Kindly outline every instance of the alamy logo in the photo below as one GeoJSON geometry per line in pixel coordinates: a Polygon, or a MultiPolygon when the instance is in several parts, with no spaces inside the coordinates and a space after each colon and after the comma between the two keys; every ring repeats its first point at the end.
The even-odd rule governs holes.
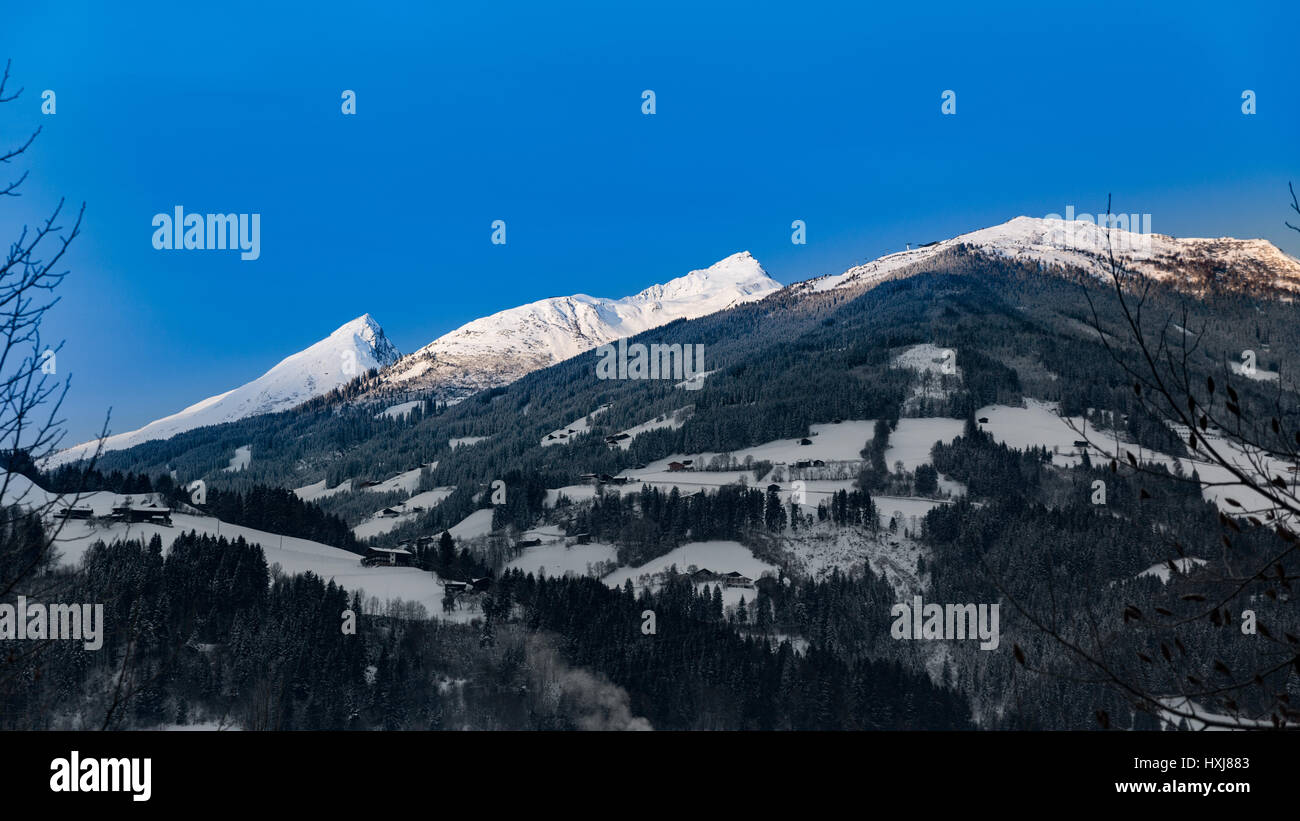
{"type": "Polygon", "coordinates": [[[1152,249],[1152,214],[1076,214],[1074,206],[1069,205],[1063,218],[1060,214],[1048,214],[1045,218],[1051,225],[1050,235],[1046,239],[1053,246],[1064,249],[1085,249],[1104,256],[1108,251],[1149,253],[1152,249]],[[1090,229],[1092,225],[1098,226],[1101,230],[1090,229]]]}
{"type": "Polygon", "coordinates": [[[241,250],[240,260],[251,261],[260,258],[260,214],[212,214],[184,213],[183,206],[176,205],[172,214],[160,213],[153,217],[152,224],[155,229],[152,240],[154,249],[163,250],[241,250]]]}
{"type": "Polygon", "coordinates": [[[85,650],[94,651],[101,649],[103,642],[103,604],[55,604],[47,605],[36,602],[28,602],[25,596],[17,596],[17,605],[0,602],[0,640],[81,640],[85,650]]]}
{"type": "Polygon", "coordinates": [[[151,758],[123,758],[81,759],[78,751],[73,750],[68,758],[56,758],[52,760],[50,767],[53,774],[50,779],[51,792],[124,792],[132,794],[132,801],[148,801],[151,796],[151,758]]]}
{"type": "Polygon", "coordinates": [[[638,343],[628,345],[625,339],[620,339],[617,344],[605,344],[596,349],[600,359],[596,367],[596,376],[600,379],[672,379],[684,382],[683,387],[692,390],[702,387],[702,381],[694,378],[703,371],[704,348],[702,344],[691,345],[654,343],[649,345],[638,343]]]}
{"type": "Polygon", "coordinates": [[[911,606],[902,602],[892,606],[891,614],[896,618],[891,628],[891,636],[897,640],[931,640],[980,639],[980,650],[996,650],[1000,643],[999,622],[999,604],[924,604],[921,596],[916,595],[911,606]]]}

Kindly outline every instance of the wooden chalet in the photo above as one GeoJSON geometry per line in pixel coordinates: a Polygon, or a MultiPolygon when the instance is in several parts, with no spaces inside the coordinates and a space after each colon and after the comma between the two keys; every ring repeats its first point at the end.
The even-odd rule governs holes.
{"type": "Polygon", "coordinates": [[[754,583],[752,579],[736,571],[732,571],[725,574],[721,577],[721,581],[728,587],[753,587],[754,583]]]}
{"type": "Polygon", "coordinates": [[[151,505],[121,505],[113,508],[110,516],[111,520],[132,523],[143,523],[156,524],[168,526],[172,525],[170,508],[151,505]]]}
{"type": "Polygon", "coordinates": [[[368,567],[379,566],[414,566],[414,556],[408,549],[400,547],[394,548],[370,547],[366,551],[361,560],[361,564],[368,567]]]}

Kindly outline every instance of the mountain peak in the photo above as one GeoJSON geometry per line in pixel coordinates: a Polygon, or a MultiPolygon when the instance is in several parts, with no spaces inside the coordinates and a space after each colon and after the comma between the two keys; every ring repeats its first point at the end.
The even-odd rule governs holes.
{"type": "Polygon", "coordinates": [[[839,274],[819,277],[793,286],[797,291],[816,292],[848,287],[871,287],[960,244],[990,255],[1038,263],[1045,266],[1078,269],[1099,277],[1108,277],[1111,252],[1121,268],[1194,291],[1211,287],[1250,292],[1282,291],[1300,294],[1300,262],[1264,239],[1206,238],[1179,238],[1152,232],[1149,216],[1115,215],[1117,221],[1107,228],[1104,214],[1094,219],[1035,218],[1021,215],[1003,223],[887,255],[839,274]]]}
{"type": "Polygon", "coordinates": [[[698,269],[664,283],[652,286],[628,299],[643,301],[668,301],[704,298],[706,301],[713,297],[730,294],[734,299],[724,300],[725,308],[738,303],[736,298],[765,295],[781,288],[780,284],[770,278],[762,267],[749,251],[742,251],[724,258],[703,269],[698,269]]]}
{"type": "Polygon", "coordinates": [[[334,333],[336,334],[348,330],[352,330],[364,328],[380,328],[379,323],[367,312],[340,326],[334,333]]]}
{"type": "MultiPolygon", "coordinates": [[[[146,441],[168,438],[196,428],[289,409],[328,392],[373,368],[382,369],[398,361],[401,353],[389,342],[377,321],[367,313],[345,323],[327,337],[305,349],[285,358],[258,378],[235,389],[207,398],[136,430],[109,436],[104,443],[104,450],[124,449],[146,441]]],[[[94,454],[96,442],[87,442],[54,454],[49,461],[49,468],[94,454]]]]}
{"type": "Polygon", "coordinates": [[[367,312],[360,316],[342,325],[317,345],[345,343],[350,339],[356,342],[361,347],[369,347],[374,354],[374,358],[381,368],[394,363],[401,355],[387,338],[380,324],[367,312]]]}
{"type": "Polygon", "coordinates": [[[594,297],[582,294],[546,299],[512,308],[467,323],[405,357],[385,374],[385,382],[407,389],[435,389],[447,395],[462,395],[513,381],[527,373],[570,358],[599,345],[636,334],[682,318],[692,319],[759,299],[783,287],[771,279],[748,251],[742,251],[679,277],[652,286],[632,296],[615,299],[594,297]]]}

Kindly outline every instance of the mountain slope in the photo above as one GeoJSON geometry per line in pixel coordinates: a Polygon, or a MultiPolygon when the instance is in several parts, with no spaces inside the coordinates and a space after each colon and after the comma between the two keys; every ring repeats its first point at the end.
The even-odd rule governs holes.
{"type": "MultiPolygon", "coordinates": [[[[1300,293],[1300,263],[1264,239],[1178,238],[1160,234],[1134,232],[1116,228],[1109,231],[1109,242],[1121,267],[1199,294],[1212,289],[1250,292],[1259,295],[1300,293]]],[[[922,247],[888,255],[840,274],[820,277],[792,286],[792,290],[803,293],[872,286],[914,266],[921,266],[946,250],[965,245],[993,255],[1079,269],[1105,279],[1109,274],[1107,230],[1089,221],[1023,217],[922,247]]]]}
{"type": "MultiPolygon", "coordinates": [[[[104,443],[104,450],[124,449],[146,441],[169,438],[185,431],[262,414],[286,410],[327,392],[372,368],[383,368],[398,360],[400,353],[388,340],[379,324],[367,313],[340,327],[323,340],[284,359],[260,377],[238,388],[207,398],[176,413],[154,421],[137,430],[111,435],[104,443]]],[[[94,454],[96,442],[87,442],[57,453],[49,460],[52,467],[94,454]]]]}
{"type": "MultiPolygon", "coordinates": [[[[368,315],[353,321],[319,344],[284,361],[254,383],[211,398],[136,431],[111,437],[106,448],[120,449],[194,428],[289,408],[342,383],[339,350],[357,349],[357,372],[372,367],[384,368],[370,398],[376,400],[409,391],[456,399],[484,389],[504,386],[530,373],[563,362],[597,346],[681,319],[695,319],[759,300],[781,288],[747,251],[620,300],[578,295],[541,300],[477,319],[439,338],[410,355],[399,356],[368,315]]],[[[1091,222],[1019,218],[919,248],[892,254],[839,274],[810,279],[784,289],[791,298],[855,296],[879,283],[941,267],[954,250],[972,249],[987,257],[1027,262],[1044,271],[1073,268],[1102,279],[1108,278],[1108,238],[1121,265],[1198,295],[1227,290],[1286,300],[1300,292],[1300,263],[1263,239],[1184,239],[1101,228],[1091,222]]],[[[56,455],[53,466],[89,453],[86,445],[56,455]]]]}
{"type": "Polygon", "coordinates": [[[477,319],[441,337],[399,361],[385,373],[381,389],[432,389],[447,397],[462,396],[482,389],[507,384],[527,373],[564,361],[596,346],[677,320],[695,318],[759,299],[781,288],[748,252],[740,252],[704,268],[622,299],[599,298],[582,294],[545,299],[477,319]]]}

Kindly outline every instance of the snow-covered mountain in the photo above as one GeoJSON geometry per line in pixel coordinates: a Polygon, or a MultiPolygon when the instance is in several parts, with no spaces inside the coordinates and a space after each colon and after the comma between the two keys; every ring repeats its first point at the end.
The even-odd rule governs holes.
{"type": "Polygon", "coordinates": [[[798,292],[816,292],[846,288],[861,289],[915,270],[943,252],[961,245],[989,254],[1057,266],[1077,268],[1099,277],[1109,278],[1108,243],[1121,267],[1199,294],[1211,288],[1271,295],[1300,293],[1300,262],[1264,239],[1180,238],[1136,230],[1108,229],[1089,221],[1023,217],[918,248],[891,254],[839,274],[819,277],[791,287],[798,292]]]}
{"type": "MultiPolygon", "coordinates": [[[[457,399],[483,389],[505,385],[533,371],[561,362],[599,345],[683,319],[693,319],[762,298],[782,288],[747,251],[619,300],[579,294],[540,300],[472,321],[402,357],[368,313],[348,323],[320,342],[284,360],[253,382],[200,402],[137,430],[111,436],[104,445],[107,450],[123,449],[145,441],[168,438],[190,429],[287,409],[325,393],[370,368],[381,368],[380,378],[370,394],[372,401],[407,392],[457,399]]],[[[1198,294],[1216,288],[1290,299],[1300,293],[1300,262],[1263,239],[1179,238],[1143,231],[1109,230],[1085,220],[1022,218],[890,255],[835,275],[820,276],[788,287],[794,295],[837,290],[859,292],[891,278],[923,272],[939,255],[962,246],[985,254],[1041,263],[1048,271],[1071,267],[1102,278],[1109,276],[1108,253],[1112,249],[1121,266],[1198,294]]],[[[94,444],[88,442],[54,455],[51,466],[91,454],[94,444]]]]}
{"type": "MultiPolygon", "coordinates": [[[[286,410],[331,390],[372,368],[384,368],[398,360],[401,354],[388,340],[379,324],[367,313],[340,327],[324,339],[303,350],[284,359],[260,377],[240,387],[205,399],[169,416],[154,421],[137,430],[111,435],[104,443],[104,450],[125,449],[149,440],[165,439],[195,428],[232,421],[260,414],[286,410]]],[[[49,461],[51,467],[94,454],[96,442],[87,442],[57,453],[49,461]]]]}
{"type": "Polygon", "coordinates": [[[761,298],[783,287],[769,277],[751,253],[743,252],[620,300],[580,295],[550,298],[506,310],[470,322],[406,356],[384,373],[382,390],[434,390],[445,397],[461,396],[486,388],[506,384],[530,372],[561,362],[599,345],[642,332],[681,318],[696,318],[761,298]]]}

